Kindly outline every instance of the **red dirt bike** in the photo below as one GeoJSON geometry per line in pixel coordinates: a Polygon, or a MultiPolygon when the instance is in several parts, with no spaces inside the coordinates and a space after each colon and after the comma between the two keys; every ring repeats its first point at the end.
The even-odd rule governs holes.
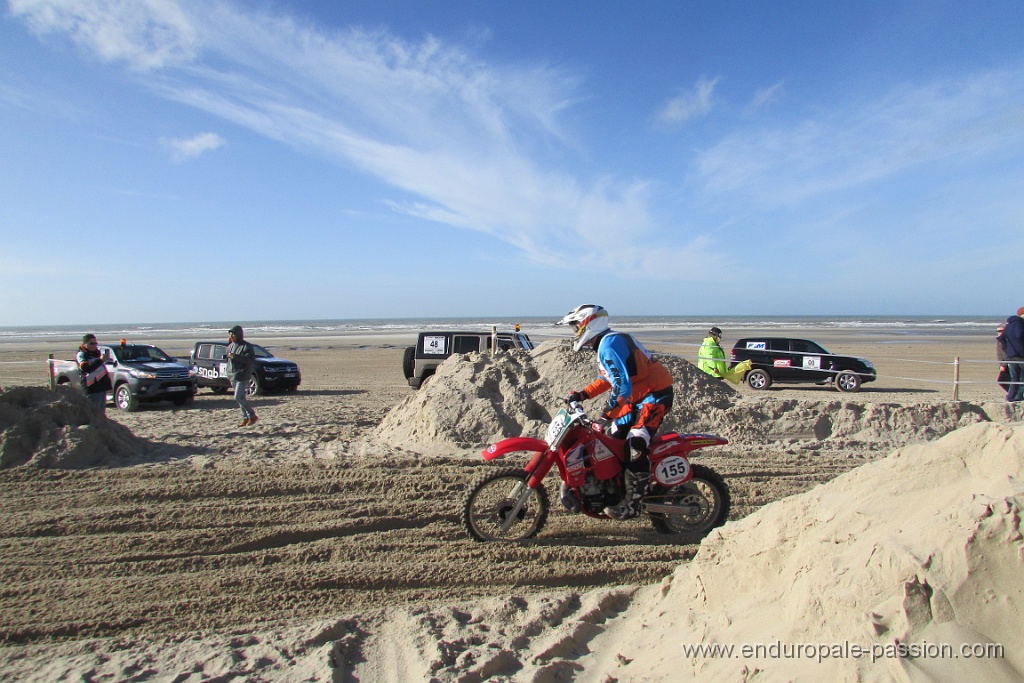
{"type": "MultiPolygon", "coordinates": [[[[579,403],[569,401],[569,409],[561,408],[550,424],[544,440],[524,437],[509,438],[490,446],[481,453],[487,462],[517,451],[535,452],[524,469],[506,468],[488,473],[473,484],[465,499],[463,521],[470,535],[478,541],[516,541],[534,537],[546,525],[549,509],[549,500],[542,481],[555,466],[562,480],[562,503],[571,511],[598,518],[611,519],[603,510],[622,501],[625,495],[624,466],[628,458],[628,447],[624,441],[603,434],[602,423],[589,420],[579,403]]],[[[697,543],[713,529],[726,521],[731,505],[729,489],[722,477],[709,467],[690,464],[688,455],[697,448],[726,444],[727,440],[716,435],[666,433],[655,436],[650,443],[651,478],[645,494],[634,504],[641,515],[646,512],[656,532],[675,535],[679,543],[697,543]]]]}

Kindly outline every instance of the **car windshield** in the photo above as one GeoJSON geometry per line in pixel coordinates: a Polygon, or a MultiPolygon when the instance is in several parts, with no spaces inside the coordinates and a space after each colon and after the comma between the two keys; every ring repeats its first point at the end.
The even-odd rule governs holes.
{"type": "Polygon", "coordinates": [[[275,356],[268,351],[264,348],[258,345],[253,344],[256,358],[272,358],[275,356]]]}
{"type": "Polygon", "coordinates": [[[173,359],[157,347],[141,346],[127,346],[123,347],[113,347],[113,355],[121,362],[173,362],[173,359]]]}

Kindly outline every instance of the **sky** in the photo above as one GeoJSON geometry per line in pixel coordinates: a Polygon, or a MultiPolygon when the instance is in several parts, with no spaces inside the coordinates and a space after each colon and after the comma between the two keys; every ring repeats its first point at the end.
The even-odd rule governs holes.
{"type": "Polygon", "coordinates": [[[1009,315],[1024,303],[1024,3],[870,0],[848,2],[641,0],[634,2],[525,0],[0,0],[0,326],[166,322],[470,316],[560,316],[581,303],[602,304],[614,315],[1009,315]]]}

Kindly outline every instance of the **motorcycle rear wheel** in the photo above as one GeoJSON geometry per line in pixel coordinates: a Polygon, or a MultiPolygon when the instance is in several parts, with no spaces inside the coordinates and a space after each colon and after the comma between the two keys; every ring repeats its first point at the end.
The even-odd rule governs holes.
{"type": "Polygon", "coordinates": [[[695,505],[700,508],[697,515],[660,513],[649,513],[652,525],[658,533],[676,535],[680,544],[698,543],[713,529],[725,523],[731,507],[731,501],[729,489],[722,476],[710,468],[696,464],[692,465],[693,477],[685,483],[673,487],[657,486],[648,495],[653,502],[682,505],[695,505]]]}
{"type": "Polygon", "coordinates": [[[534,537],[545,525],[549,510],[548,494],[542,484],[530,490],[525,502],[508,527],[502,528],[516,504],[517,496],[521,495],[528,479],[527,473],[523,469],[509,468],[490,472],[474,482],[465,499],[463,511],[463,522],[471,537],[481,542],[506,541],[519,541],[534,537]]]}

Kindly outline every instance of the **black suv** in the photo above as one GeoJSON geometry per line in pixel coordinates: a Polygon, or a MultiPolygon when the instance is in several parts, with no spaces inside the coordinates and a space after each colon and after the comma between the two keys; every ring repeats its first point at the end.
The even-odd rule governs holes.
{"type": "Polygon", "coordinates": [[[739,339],[731,350],[730,367],[749,359],[753,367],[745,376],[745,380],[750,387],[757,389],[766,389],[774,383],[815,383],[825,385],[833,383],[838,390],[845,392],[858,392],[862,383],[876,380],[876,371],[870,361],[860,358],[833,354],[815,342],[804,339],[760,337],[739,339]]]}
{"type": "MultiPolygon", "coordinates": [[[[473,352],[490,351],[492,344],[492,333],[467,331],[434,331],[419,333],[415,347],[409,347],[405,350],[402,363],[403,373],[411,387],[418,389],[426,380],[434,374],[437,367],[452,354],[463,354],[473,352]]],[[[499,332],[495,334],[498,350],[519,349],[532,350],[534,345],[526,333],[516,332],[499,332]]]]}
{"type": "MultiPolygon", "coordinates": [[[[301,374],[297,363],[275,357],[263,347],[253,344],[255,359],[253,373],[246,391],[247,396],[258,395],[266,391],[284,390],[295,391],[301,383],[301,374]]],[[[214,393],[226,393],[231,385],[227,370],[227,342],[197,342],[190,355],[190,361],[199,387],[210,387],[214,393]]]]}

